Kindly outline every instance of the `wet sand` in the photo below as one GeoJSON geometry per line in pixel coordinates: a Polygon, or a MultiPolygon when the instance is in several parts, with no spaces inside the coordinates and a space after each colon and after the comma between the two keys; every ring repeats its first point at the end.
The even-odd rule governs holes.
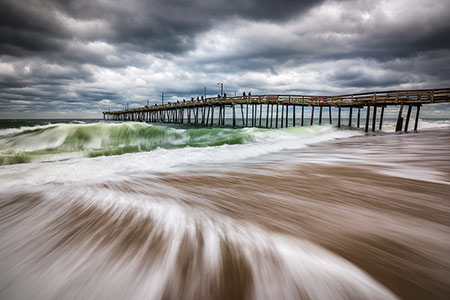
{"type": "Polygon", "coordinates": [[[7,271],[0,279],[2,299],[15,299],[19,295],[30,295],[36,290],[49,290],[40,298],[96,298],[215,299],[269,299],[275,295],[287,299],[339,298],[344,299],[385,299],[391,296],[348,266],[340,270],[341,262],[329,258],[326,253],[346,260],[401,299],[447,299],[450,294],[450,184],[450,134],[444,130],[417,135],[361,137],[316,145],[295,153],[289,151],[245,166],[230,165],[221,170],[214,169],[140,176],[120,181],[108,181],[75,187],[56,185],[32,192],[12,192],[5,194],[0,203],[0,228],[2,232],[0,254],[1,269],[7,271]],[[31,269],[30,274],[46,274],[32,285],[17,265],[31,269]],[[58,276],[63,276],[50,287],[39,284],[58,276]],[[24,285],[30,291],[17,291],[24,285]],[[70,268],[60,267],[63,260],[70,268]],[[111,295],[104,291],[107,287],[111,288],[111,295]],[[292,162],[286,163],[287,157],[293,157],[292,162]],[[155,291],[148,291],[151,282],[155,291]],[[158,291],[155,281],[162,286],[158,291]]]}

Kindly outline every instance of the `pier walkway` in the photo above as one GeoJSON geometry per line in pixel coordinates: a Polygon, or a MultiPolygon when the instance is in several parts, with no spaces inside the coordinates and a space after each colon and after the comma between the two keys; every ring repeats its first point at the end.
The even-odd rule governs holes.
{"type": "Polygon", "coordinates": [[[314,113],[318,114],[317,124],[322,124],[324,111],[328,114],[328,122],[332,123],[332,110],[337,110],[337,127],[341,126],[342,108],[349,108],[346,112],[348,116],[348,126],[352,126],[354,112],[356,116],[356,126],[364,125],[365,132],[376,130],[377,112],[380,107],[380,115],[378,119],[378,129],[382,129],[385,108],[389,106],[399,106],[397,116],[396,131],[408,131],[410,119],[413,108],[415,108],[415,117],[414,130],[417,131],[418,120],[421,106],[425,104],[450,102],[450,88],[445,89],[382,91],[332,96],[294,95],[253,95],[233,97],[218,97],[203,99],[198,98],[180,102],[164,104],[111,112],[103,112],[103,118],[109,120],[177,123],[196,124],[206,126],[224,126],[226,112],[229,108],[228,117],[231,113],[232,126],[272,128],[283,128],[289,125],[288,121],[292,120],[291,126],[314,125],[314,113]],[[310,107],[311,111],[307,120],[305,116],[305,107],[310,107]],[[365,115],[361,124],[361,109],[365,109],[365,115]]]}

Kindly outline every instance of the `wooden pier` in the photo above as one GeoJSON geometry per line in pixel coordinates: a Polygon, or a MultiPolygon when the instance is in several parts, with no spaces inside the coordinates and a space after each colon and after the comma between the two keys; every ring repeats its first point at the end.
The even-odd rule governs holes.
{"type": "Polygon", "coordinates": [[[283,128],[289,126],[289,118],[292,126],[314,125],[314,114],[318,113],[318,125],[324,122],[323,114],[328,112],[328,122],[332,124],[332,110],[337,110],[337,126],[341,128],[341,120],[342,108],[348,108],[348,126],[352,126],[353,113],[356,113],[356,127],[361,127],[361,110],[365,109],[365,122],[364,126],[365,132],[377,130],[377,112],[381,112],[378,118],[378,130],[382,129],[385,108],[389,106],[398,106],[396,131],[408,131],[412,111],[415,110],[414,131],[417,131],[419,115],[421,106],[425,104],[450,102],[450,89],[431,89],[427,90],[415,90],[383,91],[332,96],[294,95],[250,95],[234,97],[219,97],[203,99],[195,99],[162,105],[147,106],[139,108],[110,112],[103,112],[103,118],[109,120],[196,124],[200,126],[225,126],[225,119],[227,108],[231,115],[232,127],[239,127],[283,128]],[[305,107],[311,107],[310,122],[305,117],[305,107]]]}

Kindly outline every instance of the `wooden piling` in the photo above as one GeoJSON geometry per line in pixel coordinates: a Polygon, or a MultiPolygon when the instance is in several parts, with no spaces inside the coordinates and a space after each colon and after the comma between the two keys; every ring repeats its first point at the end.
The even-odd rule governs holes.
{"type": "Polygon", "coordinates": [[[284,106],[286,105],[282,104],[281,107],[281,128],[283,128],[284,122],[284,106]]]}
{"type": "Polygon", "coordinates": [[[366,134],[368,131],[369,126],[370,112],[370,105],[367,105],[366,119],[365,130],[366,134]]]}
{"type": "Polygon", "coordinates": [[[293,127],[297,126],[296,125],[296,106],[294,103],[293,108],[293,127]]]}
{"type": "Polygon", "coordinates": [[[349,119],[348,126],[351,127],[352,123],[352,107],[350,107],[349,110],[349,119]]]}
{"type": "Polygon", "coordinates": [[[341,107],[339,104],[338,111],[338,126],[340,129],[341,125],[341,107]]]}
{"type": "Polygon", "coordinates": [[[246,108],[246,118],[245,127],[248,127],[248,105],[249,105],[247,101],[246,108]]]}
{"type": "Polygon", "coordinates": [[[360,121],[361,111],[361,107],[358,107],[357,122],[357,128],[360,128],[360,121]]]}
{"type": "Polygon", "coordinates": [[[377,105],[374,105],[373,108],[372,126],[372,130],[373,132],[375,131],[376,123],[376,119],[377,105]]]}
{"type": "Polygon", "coordinates": [[[270,120],[271,118],[270,123],[270,128],[273,128],[273,108],[274,104],[272,104],[271,107],[271,116],[270,120]]]}
{"type": "Polygon", "coordinates": [[[233,127],[236,127],[236,117],[235,108],[235,104],[232,104],[232,113],[233,123],[233,127]]]}
{"type": "Polygon", "coordinates": [[[384,115],[384,108],[386,107],[382,106],[381,109],[380,117],[379,130],[382,130],[382,126],[384,115]]]}
{"type": "Polygon", "coordinates": [[[226,119],[225,121],[226,113],[226,106],[224,103],[223,108],[223,112],[222,110],[223,114],[222,121],[222,125],[225,126],[226,124],[226,119]]]}
{"type": "Polygon", "coordinates": [[[271,104],[267,103],[266,112],[266,128],[268,128],[269,120],[269,105],[271,104]]]}
{"type": "Polygon", "coordinates": [[[314,117],[314,112],[315,106],[312,106],[311,113],[311,119],[310,124],[312,127],[313,123],[314,117]]]}
{"type": "Polygon", "coordinates": [[[332,124],[332,107],[330,104],[329,109],[329,123],[332,124]]]}
{"type": "Polygon", "coordinates": [[[213,124],[215,110],[214,105],[212,105],[211,110],[211,126],[213,126],[214,122],[213,124]]]}
{"type": "Polygon", "coordinates": [[[304,126],[304,106],[302,103],[302,107],[301,120],[301,126],[304,126]]]}
{"type": "Polygon", "coordinates": [[[254,125],[255,115],[255,105],[253,104],[251,104],[252,110],[252,114],[251,118],[252,120],[251,124],[252,122],[252,127],[254,127],[255,123],[254,125]]]}
{"type": "Polygon", "coordinates": [[[260,106],[260,110],[259,123],[259,127],[262,127],[262,110],[263,106],[261,102],[260,106]]]}
{"type": "Polygon", "coordinates": [[[409,106],[408,104],[408,109],[406,118],[405,123],[405,125],[404,132],[408,132],[408,127],[411,113],[412,107],[411,103],[409,106]]]}
{"type": "Polygon", "coordinates": [[[286,114],[285,127],[288,128],[288,117],[289,113],[288,115],[289,111],[289,104],[287,104],[286,107],[286,114]]]}
{"type": "Polygon", "coordinates": [[[279,105],[277,101],[276,110],[276,115],[275,128],[278,128],[278,117],[279,105]]]}
{"type": "Polygon", "coordinates": [[[242,102],[240,105],[241,109],[242,121],[244,128],[245,126],[245,119],[243,109],[243,105],[242,102]]]}
{"type": "Polygon", "coordinates": [[[403,116],[402,118],[403,110],[403,103],[402,103],[399,110],[397,119],[396,128],[396,132],[402,131],[403,123],[403,116]]]}
{"type": "Polygon", "coordinates": [[[418,124],[420,109],[421,105],[420,104],[416,106],[416,113],[415,120],[414,131],[417,132],[418,124]]]}
{"type": "Polygon", "coordinates": [[[319,125],[321,125],[322,121],[322,115],[323,107],[324,106],[320,105],[319,114],[319,125]]]}

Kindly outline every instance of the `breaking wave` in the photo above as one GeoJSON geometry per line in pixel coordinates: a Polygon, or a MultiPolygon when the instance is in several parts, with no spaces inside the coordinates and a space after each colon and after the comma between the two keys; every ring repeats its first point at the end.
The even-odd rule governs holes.
{"type": "MultiPolygon", "coordinates": [[[[280,130],[270,130],[254,128],[193,128],[183,129],[149,125],[144,123],[106,123],[100,122],[89,124],[53,124],[0,130],[0,165],[23,163],[41,161],[52,161],[63,160],[76,157],[92,157],[118,155],[129,153],[147,152],[159,149],[201,148],[228,145],[235,145],[252,144],[270,141],[277,142],[295,139],[299,139],[300,144],[331,139],[342,135],[339,131],[329,126],[320,127],[316,126],[305,128],[292,128],[280,130]]],[[[343,136],[349,136],[348,132],[343,136]]]]}

